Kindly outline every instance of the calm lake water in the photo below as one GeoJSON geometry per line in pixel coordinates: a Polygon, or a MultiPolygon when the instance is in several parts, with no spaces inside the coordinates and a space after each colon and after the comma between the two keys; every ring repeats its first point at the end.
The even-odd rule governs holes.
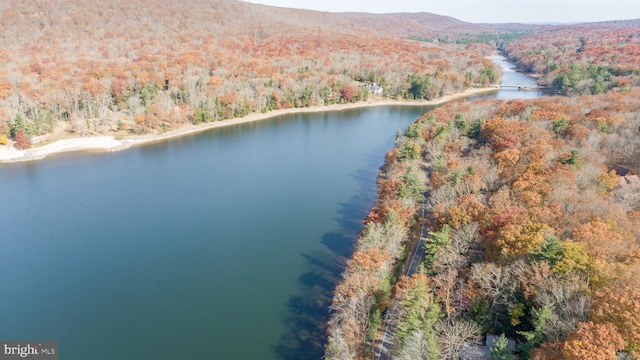
{"type": "MultiPolygon", "coordinates": [[[[530,77],[515,71],[516,68],[514,64],[508,62],[501,56],[495,56],[491,59],[496,63],[501,66],[503,72],[502,85],[515,85],[520,86],[535,87],[536,85],[535,81],[530,77]]],[[[515,88],[503,88],[498,92],[490,96],[499,99],[505,99],[505,100],[518,98],[527,99],[537,98],[546,94],[542,91],[522,91],[515,88]]]]}
{"type": "MultiPolygon", "coordinates": [[[[389,106],[333,112],[288,115],[254,123],[223,128],[114,153],[67,153],[36,162],[2,165],[0,173],[0,340],[58,340],[60,359],[321,359],[324,331],[332,291],[376,194],[375,180],[386,151],[392,148],[396,130],[407,126],[430,108],[389,106]]],[[[515,91],[501,91],[490,96],[507,96],[515,91]]]]}

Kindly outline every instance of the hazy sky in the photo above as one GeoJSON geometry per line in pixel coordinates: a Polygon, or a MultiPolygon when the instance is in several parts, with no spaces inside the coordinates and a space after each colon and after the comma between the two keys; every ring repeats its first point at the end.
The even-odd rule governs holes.
{"type": "Polygon", "coordinates": [[[454,17],[463,21],[499,23],[510,22],[585,22],[640,18],[640,0],[253,0],[249,2],[285,7],[300,8],[336,12],[347,12],[352,11],[376,13],[407,12],[427,12],[454,17]]]}

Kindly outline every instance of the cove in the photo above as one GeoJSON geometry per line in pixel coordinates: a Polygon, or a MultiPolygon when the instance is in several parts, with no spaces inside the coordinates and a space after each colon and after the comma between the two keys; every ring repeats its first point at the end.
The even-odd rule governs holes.
{"type": "MultiPolygon", "coordinates": [[[[376,194],[375,180],[386,151],[392,148],[397,129],[403,129],[431,107],[386,106],[320,113],[292,114],[258,122],[231,126],[114,153],[65,153],[37,162],[10,164],[0,167],[0,340],[57,340],[62,359],[319,359],[322,355],[325,323],[333,289],[376,194]]],[[[489,96],[520,96],[530,94],[510,89],[489,96]]]]}

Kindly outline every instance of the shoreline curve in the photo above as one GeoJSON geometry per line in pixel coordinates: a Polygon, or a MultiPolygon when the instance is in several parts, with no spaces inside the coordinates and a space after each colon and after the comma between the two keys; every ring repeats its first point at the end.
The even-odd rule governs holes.
{"type": "Polygon", "coordinates": [[[46,145],[25,150],[19,150],[7,145],[0,146],[0,164],[39,160],[47,156],[65,152],[84,151],[118,151],[145,144],[193,134],[219,127],[228,126],[264,120],[286,114],[336,111],[366,107],[398,105],[411,106],[421,106],[438,105],[452,101],[495,91],[500,88],[496,86],[481,88],[473,88],[460,92],[450,94],[434,100],[424,101],[390,100],[392,99],[357,102],[359,103],[338,104],[305,108],[293,108],[276,110],[265,113],[253,113],[243,117],[190,126],[186,128],[175,130],[160,134],[128,136],[120,140],[111,135],[80,137],[74,137],[58,140],[46,145]]]}

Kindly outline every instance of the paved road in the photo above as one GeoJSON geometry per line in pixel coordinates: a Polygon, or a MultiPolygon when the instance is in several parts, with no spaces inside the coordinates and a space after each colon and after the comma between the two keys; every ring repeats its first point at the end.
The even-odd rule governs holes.
{"type": "MultiPolygon", "coordinates": [[[[385,330],[381,337],[374,340],[374,344],[373,359],[378,360],[387,360],[391,358],[393,342],[397,325],[400,306],[395,300],[394,303],[388,308],[387,313],[383,321],[383,325],[385,330]]],[[[418,242],[413,251],[408,264],[405,268],[404,275],[409,276],[413,275],[419,268],[425,253],[424,246],[424,239],[428,234],[428,228],[425,222],[426,215],[425,200],[423,200],[422,207],[422,214],[421,218],[422,224],[420,235],[418,242]]],[[[426,192],[424,195],[426,200],[427,196],[426,192]]]]}
{"type": "Polygon", "coordinates": [[[425,247],[424,249],[425,242],[423,239],[427,237],[428,233],[428,227],[423,223],[421,231],[421,234],[416,247],[414,250],[413,255],[410,262],[408,267],[405,272],[405,276],[410,276],[414,274],[418,269],[424,258],[425,252],[425,247]]]}

